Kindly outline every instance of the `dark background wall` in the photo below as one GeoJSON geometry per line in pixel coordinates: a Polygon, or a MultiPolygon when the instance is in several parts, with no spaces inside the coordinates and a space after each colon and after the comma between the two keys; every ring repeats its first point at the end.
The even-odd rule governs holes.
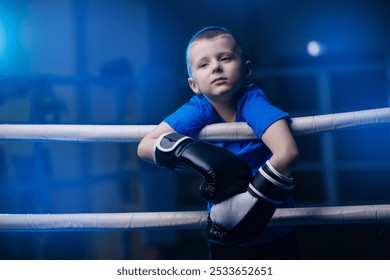
{"type": "MultiPolygon", "coordinates": [[[[389,107],[390,4],[386,0],[300,1],[275,0],[269,1],[232,0],[228,1],[126,0],[57,0],[0,0],[0,124],[157,124],[192,96],[187,80],[184,54],[187,42],[196,31],[207,25],[220,25],[231,29],[243,43],[255,68],[253,79],[266,93],[272,102],[294,117],[389,107]],[[307,47],[313,40],[321,46],[319,56],[309,55],[307,47]]],[[[0,213],[79,213],[204,210],[205,206],[196,191],[201,178],[187,173],[169,172],[139,160],[136,155],[136,144],[98,144],[10,142],[1,141],[0,146],[0,213]]],[[[302,157],[295,175],[298,183],[294,195],[298,206],[320,206],[388,203],[390,197],[388,177],[390,169],[390,133],[388,125],[297,137],[302,157]]],[[[181,230],[177,231],[97,232],[0,232],[0,259],[207,259],[207,243],[204,230],[181,230]]],[[[325,258],[388,258],[389,230],[387,224],[350,226],[307,226],[299,228],[299,238],[303,256],[308,259],[325,258]]]]}

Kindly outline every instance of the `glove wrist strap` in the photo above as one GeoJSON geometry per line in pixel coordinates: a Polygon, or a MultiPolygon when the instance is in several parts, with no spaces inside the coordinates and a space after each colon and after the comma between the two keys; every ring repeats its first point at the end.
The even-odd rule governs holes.
{"type": "Polygon", "coordinates": [[[294,187],[294,179],[291,177],[287,177],[276,171],[276,170],[268,160],[259,170],[249,185],[248,191],[252,193],[256,197],[260,198],[269,203],[275,205],[282,203],[294,187]]]}

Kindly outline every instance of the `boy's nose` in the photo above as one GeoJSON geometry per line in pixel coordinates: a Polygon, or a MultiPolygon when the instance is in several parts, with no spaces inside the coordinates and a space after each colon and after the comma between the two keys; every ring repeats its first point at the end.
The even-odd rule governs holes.
{"type": "Polygon", "coordinates": [[[220,63],[216,62],[213,66],[213,73],[217,73],[222,71],[222,67],[221,67],[220,63]]]}

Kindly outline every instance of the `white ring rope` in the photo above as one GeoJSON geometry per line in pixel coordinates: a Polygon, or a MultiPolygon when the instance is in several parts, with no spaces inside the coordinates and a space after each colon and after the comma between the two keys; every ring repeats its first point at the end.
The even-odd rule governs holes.
{"type": "MultiPolygon", "coordinates": [[[[207,211],[189,211],[185,212],[150,212],[128,213],[113,213],[59,214],[0,214],[0,231],[88,231],[113,230],[118,231],[164,229],[204,229],[206,226],[207,211]]],[[[390,204],[386,205],[333,206],[329,207],[293,208],[277,209],[268,226],[288,226],[309,225],[342,224],[383,223],[390,222],[390,204]]]]}
{"type": "MultiPolygon", "coordinates": [[[[207,211],[191,211],[189,212],[148,212],[142,213],[58,214],[0,214],[0,231],[37,230],[51,231],[56,230],[126,230],[149,229],[178,228],[205,228],[207,211]]],[[[150,125],[0,125],[0,140],[37,141],[109,142],[139,142],[155,125],[150,125]]],[[[332,224],[369,223],[379,223],[390,222],[390,205],[369,205],[365,206],[326,207],[308,208],[296,208],[278,209],[268,225],[272,226],[332,224]]],[[[390,108],[381,108],[361,111],[296,118],[292,118],[291,129],[294,135],[316,133],[355,127],[386,124],[390,122],[390,108]]],[[[206,140],[233,140],[256,139],[257,137],[246,123],[211,124],[202,130],[199,138],[206,140]]]]}
{"type": "MultiPolygon", "coordinates": [[[[63,125],[59,124],[53,125],[12,124],[10,125],[4,124],[0,126],[0,140],[27,141],[62,141],[85,142],[138,142],[150,131],[156,126],[154,125],[63,125]]],[[[390,123],[390,107],[383,108],[342,113],[293,118],[290,126],[293,134],[296,135],[309,134],[362,126],[374,126],[390,123]]],[[[213,141],[220,140],[236,140],[257,139],[257,137],[246,123],[226,123],[222,124],[214,124],[206,126],[201,132],[199,136],[200,139],[213,141]]]]}

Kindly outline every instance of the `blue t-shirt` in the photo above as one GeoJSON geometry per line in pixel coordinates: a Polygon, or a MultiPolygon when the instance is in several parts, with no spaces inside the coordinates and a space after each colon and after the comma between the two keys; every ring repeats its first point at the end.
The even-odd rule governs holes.
{"type": "MultiPolygon", "coordinates": [[[[236,122],[246,122],[252,129],[256,135],[260,138],[266,129],[274,122],[282,118],[288,117],[288,114],[271,105],[264,93],[254,84],[246,86],[244,92],[238,102],[236,122]]],[[[170,125],[176,132],[195,138],[197,137],[201,129],[210,124],[219,123],[225,123],[213,107],[203,95],[194,95],[190,101],[182,106],[174,113],[163,120],[170,125]]],[[[236,154],[250,166],[254,175],[257,171],[271,155],[270,151],[260,139],[259,140],[241,141],[223,141],[213,142],[213,144],[223,147],[236,154]]]]}
{"type": "MultiPolygon", "coordinates": [[[[270,103],[263,91],[253,84],[246,86],[243,93],[238,101],[236,122],[245,122],[251,127],[253,131],[259,138],[258,140],[236,141],[224,141],[212,142],[216,145],[227,149],[238,156],[249,165],[254,176],[258,170],[272,154],[266,146],[260,139],[262,135],[268,127],[276,121],[283,118],[288,118],[288,114],[272,105],[270,103]]],[[[202,95],[194,95],[191,100],[183,105],[175,112],[163,120],[168,124],[178,133],[197,138],[201,129],[210,124],[219,123],[225,123],[224,119],[219,115],[208,100],[202,95]]],[[[286,229],[282,230],[273,226],[269,235],[265,231],[262,235],[263,242],[277,238],[285,234],[286,229]]],[[[288,207],[292,206],[292,200],[288,199],[281,207],[288,207]]]]}

